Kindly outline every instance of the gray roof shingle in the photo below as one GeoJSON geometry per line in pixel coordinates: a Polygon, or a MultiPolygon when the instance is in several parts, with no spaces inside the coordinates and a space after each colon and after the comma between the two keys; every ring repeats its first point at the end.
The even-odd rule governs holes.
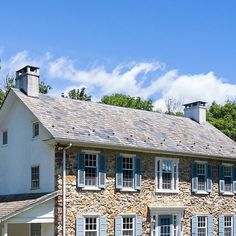
{"type": "Polygon", "coordinates": [[[158,113],[106,105],[92,102],[79,101],[65,98],[57,98],[46,95],[42,95],[38,98],[29,97],[15,88],[13,91],[32,112],[47,129],[55,139],[66,139],[78,142],[99,143],[97,144],[112,145],[175,152],[206,155],[212,156],[236,158],[236,143],[214,127],[208,123],[200,124],[187,118],[168,115],[158,113]]]}

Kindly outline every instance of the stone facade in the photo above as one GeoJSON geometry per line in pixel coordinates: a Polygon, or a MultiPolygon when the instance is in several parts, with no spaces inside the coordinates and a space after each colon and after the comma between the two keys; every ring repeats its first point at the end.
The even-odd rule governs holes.
{"type": "MultiPolygon", "coordinates": [[[[143,216],[143,231],[142,235],[151,235],[150,230],[150,212],[148,206],[153,205],[162,207],[165,206],[185,206],[183,221],[183,236],[191,235],[191,217],[195,214],[204,214],[213,216],[213,220],[214,236],[218,235],[218,218],[220,214],[236,214],[235,196],[223,196],[219,194],[218,183],[218,166],[222,161],[210,159],[206,159],[212,166],[212,193],[203,195],[193,194],[191,190],[192,162],[195,160],[203,160],[190,157],[180,157],[168,155],[168,157],[179,159],[179,193],[155,193],[155,157],[165,157],[164,155],[144,153],[134,153],[142,159],[142,187],[140,192],[125,192],[117,191],[115,187],[115,156],[120,153],[129,153],[124,151],[98,150],[106,154],[107,162],[107,168],[106,189],[97,191],[85,190],[77,188],[77,153],[83,149],[74,147],[68,150],[67,162],[66,191],[66,205],[67,209],[66,218],[66,229],[67,235],[75,235],[76,217],[85,214],[92,214],[105,215],[108,220],[108,236],[114,235],[114,220],[117,215],[128,213],[135,213],[143,216]]],[[[55,235],[62,235],[62,197],[60,196],[56,199],[55,214],[55,235]]],[[[58,190],[62,189],[62,153],[58,152],[56,156],[55,172],[56,188],[58,190]]]]}

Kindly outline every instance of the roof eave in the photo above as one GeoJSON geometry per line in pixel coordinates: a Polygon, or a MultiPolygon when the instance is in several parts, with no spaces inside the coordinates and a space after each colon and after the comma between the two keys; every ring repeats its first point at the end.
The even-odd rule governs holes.
{"type": "Polygon", "coordinates": [[[117,145],[104,143],[90,142],[86,142],[77,140],[62,138],[52,138],[54,139],[44,140],[44,141],[52,145],[60,144],[63,145],[67,145],[71,143],[74,146],[80,147],[97,148],[113,149],[125,151],[133,151],[145,153],[150,152],[148,153],[159,154],[168,155],[183,156],[188,157],[214,159],[218,159],[218,160],[223,158],[225,160],[236,161],[236,157],[224,156],[222,156],[211,154],[208,155],[199,153],[184,152],[178,151],[169,151],[158,149],[147,148],[141,147],[120,145],[118,143],[117,145]]]}

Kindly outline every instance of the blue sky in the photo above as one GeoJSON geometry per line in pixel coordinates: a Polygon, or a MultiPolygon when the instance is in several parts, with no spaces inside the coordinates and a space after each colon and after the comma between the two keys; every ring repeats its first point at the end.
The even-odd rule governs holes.
{"type": "Polygon", "coordinates": [[[2,68],[1,77],[27,63],[35,64],[41,66],[41,78],[53,86],[52,94],[58,94],[62,91],[67,91],[71,88],[85,86],[96,101],[103,95],[117,92],[121,92],[135,96],[151,97],[157,106],[163,107],[164,97],[176,97],[184,102],[196,99],[201,99],[211,102],[215,99],[222,104],[227,98],[236,99],[236,93],[236,1],[204,0],[193,1],[185,0],[152,0],[146,1],[130,0],[110,1],[106,0],[100,1],[77,1],[73,0],[69,1],[46,1],[42,0],[35,4],[30,1],[1,1],[0,16],[0,55],[2,68]]]}

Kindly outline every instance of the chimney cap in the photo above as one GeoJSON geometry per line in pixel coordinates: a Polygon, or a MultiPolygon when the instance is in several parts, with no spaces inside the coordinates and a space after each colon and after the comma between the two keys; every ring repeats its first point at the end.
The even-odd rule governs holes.
{"type": "Polygon", "coordinates": [[[31,68],[33,70],[39,69],[39,67],[28,65],[27,65],[22,68],[16,71],[17,72],[21,72],[21,71],[26,69],[27,68],[31,68]]]}
{"type": "Polygon", "coordinates": [[[195,106],[204,106],[208,103],[207,102],[201,101],[197,101],[193,102],[184,104],[182,105],[186,107],[184,108],[187,108],[195,106]]]}

